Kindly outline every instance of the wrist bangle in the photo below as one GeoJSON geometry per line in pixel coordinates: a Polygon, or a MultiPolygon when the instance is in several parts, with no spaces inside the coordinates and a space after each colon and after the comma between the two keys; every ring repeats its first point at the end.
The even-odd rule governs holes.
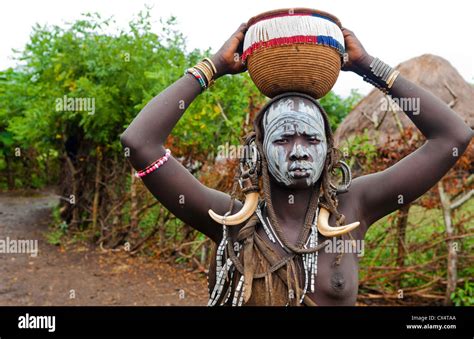
{"type": "Polygon", "coordinates": [[[400,72],[396,70],[389,76],[389,79],[387,81],[387,88],[390,89],[393,85],[398,76],[399,76],[400,72]]]}
{"type": "Polygon", "coordinates": [[[381,86],[381,85],[370,78],[366,75],[364,73],[363,78],[363,80],[368,83],[369,83],[380,90],[386,94],[388,93],[388,91],[385,87],[381,86]]]}
{"type": "Polygon", "coordinates": [[[201,61],[193,67],[197,69],[204,74],[206,82],[207,87],[209,87],[211,86],[213,82],[212,81],[213,75],[214,75],[211,67],[207,64],[201,61]]]}
{"type": "Polygon", "coordinates": [[[371,63],[369,67],[371,72],[373,76],[371,77],[365,74],[363,76],[363,80],[373,85],[382,91],[387,95],[388,91],[393,85],[400,72],[394,69],[377,58],[374,58],[371,63]]]}
{"type": "Polygon", "coordinates": [[[192,67],[193,68],[188,68],[185,72],[185,74],[191,74],[199,83],[201,87],[201,92],[205,90],[207,87],[206,83],[203,77],[198,71],[196,68],[192,67]]]}
{"type": "Polygon", "coordinates": [[[194,76],[198,81],[201,87],[202,91],[212,86],[214,82],[214,77],[217,71],[215,66],[213,62],[208,58],[204,58],[203,60],[198,63],[193,67],[190,68],[185,71],[185,74],[188,73],[194,76]]]}
{"type": "Polygon", "coordinates": [[[215,66],[215,65],[211,59],[206,57],[206,58],[203,59],[203,61],[208,63],[211,67],[214,73],[214,76],[217,72],[217,70],[215,66]]]}

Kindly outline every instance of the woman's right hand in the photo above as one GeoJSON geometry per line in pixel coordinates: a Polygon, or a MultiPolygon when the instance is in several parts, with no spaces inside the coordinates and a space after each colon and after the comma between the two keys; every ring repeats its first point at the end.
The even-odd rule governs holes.
{"type": "Polygon", "coordinates": [[[243,52],[243,45],[245,33],[247,29],[246,23],[242,23],[237,30],[224,44],[215,55],[210,58],[214,63],[216,67],[217,72],[214,78],[216,79],[221,76],[227,74],[235,74],[240,73],[246,71],[246,66],[242,63],[241,56],[243,52]]]}

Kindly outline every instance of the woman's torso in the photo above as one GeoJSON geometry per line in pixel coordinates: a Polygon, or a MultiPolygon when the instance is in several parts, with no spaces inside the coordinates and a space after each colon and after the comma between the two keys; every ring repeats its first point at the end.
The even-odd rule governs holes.
{"type": "MultiPolygon", "coordinates": [[[[351,232],[352,238],[348,236],[333,238],[327,238],[320,234],[318,236],[318,243],[328,240],[331,242],[327,247],[320,250],[317,256],[317,273],[315,277],[315,293],[307,293],[308,297],[318,305],[335,305],[355,305],[358,291],[358,269],[359,255],[363,255],[363,234],[362,229],[351,232]],[[344,253],[341,258],[340,251],[349,251],[352,253],[344,253]],[[354,239],[355,243],[350,240],[354,239]]],[[[251,297],[245,305],[267,305],[269,300],[265,295],[269,283],[262,278],[253,280],[251,297]]],[[[272,305],[283,306],[288,303],[288,290],[284,282],[278,275],[274,274],[271,282],[273,287],[272,305]]],[[[273,251],[279,258],[288,254],[278,243],[271,242],[259,221],[255,230],[258,235],[273,251]]],[[[294,225],[286,225],[284,233],[290,243],[295,241],[302,226],[294,225]]],[[[353,210],[348,205],[343,203],[344,199],[340,200],[339,211],[345,215],[347,222],[352,222],[356,220],[353,210]]],[[[295,260],[298,272],[299,286],[302,287],[304,279],[304,273],[301,256],[295,260]]],[[[216,261],[212,256],[209,274],[215,275],[216,261]]],[[[257,265],[256,272],[261,272],[265,266],[261,261],[257,265]]],[[[233,242],[236,238],[237,230],[233,229],[230,233],[233,242]]],[[[335,225],[335,218],[331,215],[329,220],[330,224],[335,225]]],[[[210,289],[212,292],[214,278],[210,277],[210,289]]]]}

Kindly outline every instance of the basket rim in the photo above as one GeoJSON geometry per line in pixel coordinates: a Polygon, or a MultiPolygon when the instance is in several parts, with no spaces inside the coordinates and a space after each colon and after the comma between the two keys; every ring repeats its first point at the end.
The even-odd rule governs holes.
{"type": "MultiPolygon", "coordinates": [[[[293,14],[315,14],[319,15],[328,19],[334,23],[342,29],[342,25],[339,19],[335,16],[325,11],[308,8],[298,7],[300,8],[285,8],[272,10],[264,12],[250,18],[247,23],[248,28],[258,22],[264,20],[269,19],[274,16],[281,14],[288,13],[291,9],[293,12],[293,14]]],[[[292,15],[287,15],[290,16],[292,15]]]]}

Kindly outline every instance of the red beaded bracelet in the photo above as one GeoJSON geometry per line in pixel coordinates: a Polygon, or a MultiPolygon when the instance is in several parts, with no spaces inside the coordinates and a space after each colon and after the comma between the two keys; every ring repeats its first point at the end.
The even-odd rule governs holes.
{"type": "Polygon", "coordinates": [[[135,172],[135,176],[139,178],[143,177],[148,174],[156,170],[160,167],[165,163],[167,162],[172,152],[168,149],[166,149],[165,155],[155,161],[144,169],[139,171],[135,172]]]}

